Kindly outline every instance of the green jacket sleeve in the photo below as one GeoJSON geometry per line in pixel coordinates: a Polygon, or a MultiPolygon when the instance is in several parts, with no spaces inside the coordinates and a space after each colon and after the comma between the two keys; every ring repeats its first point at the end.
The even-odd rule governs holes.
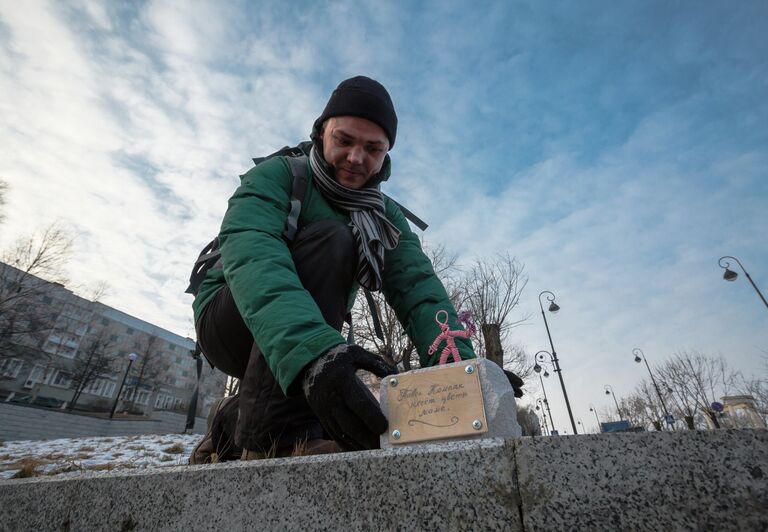
{"type": "MultiPolygon", "coordinates": [[[[395,204],[387,199],[387,216],[401,232],[400,242],[396,248],[385,253],[385,261],[382,290],[388,303],[395,311],[397,317],[417,349],[422,367],[433,366],[439,359],[440,351],[430,356],[427,351],[441,331],[435,319],[436,312],[443,309],[448,313],[450,329],[459,329],[456,310],[450,300],[442,283],[435,273],[430,260],[422,250],[418,237],[410,228],[403,214],[395,204]]],[[[476,358],[469,339],[455,338],[455,342],[462,359],[476,358]]]]}
{"type": "Polygon", "coordinates": [[[224,275],[240,314],[262,352],[278,383],[286,394],[293,393],[289,388],[304,366],[332,347],[345,342],[341,334],[326,323],[317,305],[301,284],[288,247],[282,236],[289,206],[292,175],[285,160],[280,156],[258,165],[242,176],[241,185],[230,200],[220,231],[221,253],[224,275]]]}

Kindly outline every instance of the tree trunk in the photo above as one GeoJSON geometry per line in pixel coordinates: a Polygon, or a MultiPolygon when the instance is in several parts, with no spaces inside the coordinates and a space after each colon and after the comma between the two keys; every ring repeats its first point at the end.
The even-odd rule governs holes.
{"type": "Polygon", "coordinates": [[[402,356],[402,360],[404,371],[411,371],[412,368],[411,363],[411,357],[413,349],[409,343],[409,346],[403,349],[402,356]]]}
{"type": "Polygon", "coordinates": [[[481,326],[485,343],[486,358],[494,362],[503,368],[503,351],[500,338],[500,324],[488,324],[484,323],[481,326]]]}

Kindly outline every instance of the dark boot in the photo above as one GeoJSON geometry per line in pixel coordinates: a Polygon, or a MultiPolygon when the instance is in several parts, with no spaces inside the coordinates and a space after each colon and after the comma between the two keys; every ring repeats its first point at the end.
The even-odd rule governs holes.
{"type": "Polygon", "coordinates": [[[237,395],[233,396],[220,398],[212,406],[207,417],[207,431],[204,437],[194,448],[189,458],[189,464],[193,465],[211,463],[216,463],[219,459],[219,455],[228,456],[229,449],[222,447],[220,441],[227,440],[219,435],[214,436],[214,427],[220,430],[222,425],[221,421],[217,421],[217,416],[221,417],[221,413],[225,410],[228,403],[233,404],[237,404],[237,395]],[[214,440],[217,440],[217,444],[214,444],[214,440]]]}
{"type": "Polygon", "coordinates": [[[324,433],[322,427],[307,403],[303,395],[287,398],[272,374],[258,347],[254,346],[245,375],[240,384],[239,416],[235,433],[235,442],[237,446],[262,455],[275,455],[277,450],[292,449],[297,442],[323,439],[324,433]]]}

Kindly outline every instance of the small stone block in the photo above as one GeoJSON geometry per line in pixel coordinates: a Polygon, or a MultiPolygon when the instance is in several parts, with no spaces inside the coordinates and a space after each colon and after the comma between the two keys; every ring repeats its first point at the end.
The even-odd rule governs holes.
{"type": "MultiPolygon", "coordinates": [[[[523,433],[517,421],[517,414],[516,401],[512,387],[502,369],[497,364],[482,358],[471,360],[478,372],[485,410],[487,429],[479,433],[419,442],[391,444],[390,439],[391,426],[380,438],[381,449],[397,448],[405,446],[426,444],[445,441],[468,440],[491,438],[502,438],[506,439],[520,437],[523,433]]],[[[389,378],[382,380],[380,388],[380,403],[385,416],[389,417],[388,394],[397,392],[397,386],[392,386],[389,378]]],[[[427,374],[447,367],[466,366],[469,361],[460,362],[420,369],[400,374],[396,377],[401,378],[405,375],[416,374],[427,374]]]]}

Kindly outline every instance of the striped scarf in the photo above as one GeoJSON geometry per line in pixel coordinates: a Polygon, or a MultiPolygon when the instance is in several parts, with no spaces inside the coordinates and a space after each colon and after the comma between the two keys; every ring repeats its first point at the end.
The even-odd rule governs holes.
{"type": "Polygon", "coordinates": [[[342,186],[331,177],[332,169],[313,145],[309,159],[311,168],[315,177],[315,183],[319,191],[332,206],[349,213],[351,220],[350,226],[358,248],[358,268],[356,276],[358,283],[365,289],[376,291],[381,288],[382,280],[381,274],[384,264],[384,251],[394,249],[399,242],[400,232],[386,217],[383,197],[380,191],[374,188],[352,189],[342,186]]]}

